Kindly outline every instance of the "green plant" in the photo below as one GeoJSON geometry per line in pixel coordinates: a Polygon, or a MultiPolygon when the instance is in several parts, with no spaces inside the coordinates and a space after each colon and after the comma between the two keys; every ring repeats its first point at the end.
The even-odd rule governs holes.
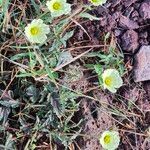
{"type": "Polygon", "coordinates": [[[43,0],[35,2],[34,0],[28,1],[22,6],[21,1],[17,1],[17,5],[14,1],[5,0],[0,9],[0,29],[2,29],[0,40],[1,51],[0,58],[2,58],[1,65],[1,81],[3,90],[0,91],[0,134],[6,138],[0,139],[1,147],[7,149],[15,149],[15,148],[32,150],[42,148],[54,149],[58,145],[63,145],[63,149],[68,149],[71,144],[79,137],[82,130],[82,115],[76,122],[74,119],[79,110],[80,100],[81,97],[89,98],[91,101],[96,99],[87,95],[82,93],[84,92],[68,85],[73,82],[78,84],[83,78],[87,81],[84,70],[88,69],[88,65],[92,66],[92,71],[98,74],[100,84],[102,81],[101,75],[104,70],[110,68],[116,68],[122,76],[124,73],[123,55],[114,47],[110,44],[108,48],[107,45],[110,34],[107,34],[105,38],[101,40],[104,42],[103,50],[98,51],[92,48],[84,52],[84,48],[81,46],[81,51],[73,44],[76,42],[72,42],[74,35],[77,31],[75,26],[79,26],[90,39],[90,36],[80,22],[86,19],[93,21],[101,20],[97,17],[89,13],[93,7],[85,5],[80,5],[75,7],[65,1],[55,0],[48,1],[46,5],[46,0],[43,0]],[[86,64],[83,59],[90,59],[93,58],[92,64],[86,64]],[[71,48],[77,49],[77,53],[73,54],[74,51],[67,47],[72,46],[71,48]],[[71,10],[71,6],[76,9],[71,10]],[[81,63],[85,67],[80,67],[81,63]]]}

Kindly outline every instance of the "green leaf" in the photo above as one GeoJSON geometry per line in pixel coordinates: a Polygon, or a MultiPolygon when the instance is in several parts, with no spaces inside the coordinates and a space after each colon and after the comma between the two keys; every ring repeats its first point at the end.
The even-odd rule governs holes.
{"type": "Polygon", "coordinates": [[[99,84],[102,85],[103,81],[101,75],[103,71],[103,69],[101,65],[99,64],[95,65],[94,64],[94,68],[96,72],[98,75],[99,84]]]}
{"type": "Polygon", "coordinates": [[[66,46],[67,40],[71,38],[73,36],[74,32],[74,30],[73,30],[69,32],[66,32],[66,33],[60,40],[64,46],[65,48],[66,46]]]}
{"type": "Polygon", "coordinates": [[[109,32],[105,35],[104,39],[105,43],[107,40],[107,38],[108,40],[110,36],[110,32],[109,32]]]}
{"type": "Polygon", "coordinates": [[[34,75],[31,73],[21,73],[18,75],[15,76],[18,77],[30,77],[34,75]]]}
{"type": "Polygon", "coordinates": [[[100,18],[94,16],[88,13],[84,12],[85,13],[81,13],[79,16],[83,18],[86,18],[92,21],[95,20],[100,20],[100,18]]]}
{"type": "Polygon", "coordinates": [[[2,6],[3,0],[0,0],[0,8],[2,6]]]}
{"type": "Polygon", "coordinates": [[[5,16],[5,18],[7,13],[6,12],[8,11],[9,3],[10,0],[6,0],[4,1],[2,0],[2,9],[3,13],[5,16]]]}
{"type": "Polygon", "coordinates": [[[59,119],[60,117],[61,119],[62,114],[60,104],[60,98],[58,93],[54,92],[51,94],[52,99],[51,97],[51,104],[55,113],[59,119]]]}
{"type": "Polygon", "coordinates": [[[5,101],[0,100],[0,104],[6,107],[11,108],[9,107],[15,108],[19,106],[19,102],[15,100],[11,100],[5,101]]]}
{"type": "Polygon", "coordinates": [[[102,74],[103,70],[102,66],[99,64],[95,65],[94,64],[94,68],[97,74],[100,75],[102,74]]]}
{"type": "Polygon", "coordinates": [[[29,53],[19,53],[21,54],[17,54],[11,57],[10,59],[14,61],[14,60],[18,60],[23,58],[24,57],[30,56],[29,55],[29,53]]]}
{"type": "Polygon", "coordinates": [[[37,15],[41,14],[40,13],[40,8],[38,4],[37,6],[37,2],[36,4],[35,0],[31,0],[31,2],[35,10],[37,15]]]}
{"type": "Polygon", "coordinates": [[[39,90],[33,85],[29,86],[26,90],[27,97],[28,96],[29,96],[31,101],[34,103],[38,100],[39,96],[39,90]]]}
{"type": "Polygon", "coordinates": [[[57,65],[58,66],[67,62],[73,59],[73,58],[70,52],[68,51],[64,51],[66,52],[61,52],[59,58],[57,65]]]}
{"type": "Polygon", "coordinates": [[[49,52],[55,51],[53,50],[59,51],[62,44],[63,43],[59,40],[57,39],[56,38],[53,42],[52,46],[49,48],[49,52]]]}
{"type": "Polygon", "coordinates": [[[55,82],[55,77],[54,72],[50,69],[52,68],[50,68],[46,65],[45,64],[45,68],[48,75],[50,79],[54,82],[55,82]]]}
{"type": "Polygon", "coordinates": [[[15,144],[15,142],[13,138],[12,134],[11,134],[7,132],[7,135],[5,145],[0,145],[0,149],[5,150],[17,150],[15,144]]]}
{"type": "Polygon", "coordinates": [[[3,121],[2,125],[3,124],[4,126],[6,122],[11,111],[11,109],[9,108],[4,107],[0,107],[0,121],[3,121]]]}

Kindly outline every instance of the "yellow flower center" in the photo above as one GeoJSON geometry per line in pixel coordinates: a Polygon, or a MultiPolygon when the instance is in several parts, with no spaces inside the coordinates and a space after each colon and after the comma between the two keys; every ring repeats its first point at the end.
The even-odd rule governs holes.
{"type": "Polygon", "coordinates": [[[97,0],[92,0],[92,2],[96,3],[97,2],[99,1],[97,0]]]}
{"type": "Polygon", "coordinates": [[[107,77],[106,76],[105,83],[107,86],[111,86],[112,82],[112,78],[111,77],[107,77]]]}
{"type": "Polygon", "coordinates": [[[32,35],[37,35],[39,32],[39,28],[37,27],[32,27],[30,31],[32,35]]]}
{"type": "Polygon", "coordinates": [[[111,140],[111,136],[110,135],[106,135],[104,138],[104,140],[105,144],[109,144],[111,140]]]}
{"type": "Polygon", "coordinates": [[[62,7],[61,4],[59,2],[55,2],[53,5],[53,9],[56,10],[62,9],[60,8],[62,7]]]}

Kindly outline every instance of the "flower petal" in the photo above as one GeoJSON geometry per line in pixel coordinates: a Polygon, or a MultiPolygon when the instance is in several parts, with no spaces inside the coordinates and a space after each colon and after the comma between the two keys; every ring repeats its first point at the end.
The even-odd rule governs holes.
{"type": "Polygon", "coordinates": [[[64,14],[69,14],[71,11],[71,4],[67,3],[66,0],[50,0],[52,1],[47,1],[47,3],[46,4],[51,13],[51,16],[54,17],[58,17],[64,14]],[[58,6],[58,9],[55,9],[54,6],[55,3],[60,4],[61,7],[59,8],[58,6]]]}
{"type": "Polygon", "coordinates": [[[114,69],[112,71],[111,77],[114,79],[113,82],[114,87],[117,88],[121,87],[123,83],[122,78],[120,76],[118,71],[114,69]]]}
{"type": "Polygon", "coordinates": [[[108,69],[104,71],[102,75],[103,83],[104,88],[106,88],[113,93],[114,93],[118,90],[116,89],[121,87],[123,83],[122,79],[119,74],[119,72],[115,69],[108,69]]]}
{"type": "Polygon", "coordinates": [[[116,88],[112,87],[108,87],[107,85],[107,88],[110,92],[115,93],[117,92],[116,88]]]}
{"type": "Polygon", "coordinates": [[[47,38],[46,33],[47,35],[50,31],[49,26],[43,23],[43,20],[39,19],[34,19],[32,22],[25,27],[25,34],[28,40],[32,43],[43,43],[45,42],[47,38]]]}
{"type": "Polygon", "coordinates": [[[107,0],[89,0],[94,6],[98,6],[103,4],[106,3],[107,0]]]}
{"type": "Polygon", "coordinates": [[[118,148],[120,141],[119,133],[116,131],[104,131],[101,136],[99,140],[100,142],[100,143],[104,149],[111,150],[116,150],[114,149],[118,148]],[[108,139],[109,136],[109,140],[106,140],[108,139]],[[107,137],[107,139],[105,138],[107,137]]]}

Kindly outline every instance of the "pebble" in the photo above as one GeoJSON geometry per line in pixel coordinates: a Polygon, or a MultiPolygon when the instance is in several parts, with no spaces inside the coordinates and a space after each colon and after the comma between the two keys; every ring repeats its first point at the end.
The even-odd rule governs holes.
{"type": "Polygon", "coordinates": [[[122,15],[120,18],[119,26],[125,29],[135,29],[139,28],[139,27],[138,23],[132,20],[131,20],[127,17],[122,15]]]}
{"type": "Polygon", "coordinates": [[[136,53],[135,59],[134,74],[134,78],[135,82],[138,82],[150,80],[150,45],[146,46],[142,46],[137,54],[136,53]]]}
{"type": "Polygon", "coordinates": [[[141,16],[144,20],[149,19],[150,19],[150,2],[146,2],[142,3],[142,4],[139,11],[141,16]]]}
{"type": "Polygon", "coordinates": [[[138,40],[138,36],[137,32],[136,32],[133,30],[127,30],[123,35],[121,38],[121,41],[123,50],[127,51],[128,52],[134,53],[137,48],[138,48],[139,44],[138,40]]]}

